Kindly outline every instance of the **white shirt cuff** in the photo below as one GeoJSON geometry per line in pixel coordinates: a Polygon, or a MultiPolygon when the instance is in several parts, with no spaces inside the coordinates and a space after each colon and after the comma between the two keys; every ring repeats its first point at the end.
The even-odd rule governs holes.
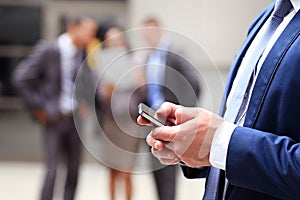
{"type": "Polygon", "coordinates": [[[212,166],[225,170],[226,166],[226,161],[228,148],[230,140],[234,130],[237,126],[235,124],[225,121],[220,124],[215,133],[211,146],[210,155],[209,160],[212,166]]]}

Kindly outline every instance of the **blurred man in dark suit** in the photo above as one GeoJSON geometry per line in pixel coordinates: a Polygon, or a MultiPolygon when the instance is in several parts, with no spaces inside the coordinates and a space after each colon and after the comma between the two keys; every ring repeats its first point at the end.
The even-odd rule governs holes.
{"type": "Polygon", "coordinates": [[[67,31],[58,37],[58,39],[53,43],[42,42],[38,44],[32,54],[26,59],[20,63],[14,74],[14,82],[20,94],[24,99],[33,115],[40,123],[44,125],[44,138],[46,165],[46,175],[41,197],[42,200],[52,200],[53,194],[59,160],[62,158],[67,169],[67,175],[65,183],[64,196],[64,200],[70,200],[74,199],[78,176],[81,150],[80,141],[73,119],[73,111],[80,111],[80,101],[73,99],[73,88],[76,75],[83,60],[87,44],[95,37],[97,29],[97,24],[91,17],[77,17],[69,20],[67,24],[67,31]]]}
{"type": "MultiPolygon", "coordinates": [[[[199,92],[200,92],[199,81],[195,68],[182,56],[183,54],[173,47],[172,37],[165,32],[161,27],[157,19],[153,18],[148,18],[143,22],[142,27],[143,36],[148,48],[148,53],[145,70],[146,86],[144,90],[146,94],[146,98],[143,102],[155,109],[158,109],[163,102],[167,101],[187,106],[193,106],[197,105],[199,92]]],[[[161,200],[175,200],[176,180],[176,166],[163,166],[155,159],[153,159],[154,176],[159,198],[161,200]]]]}

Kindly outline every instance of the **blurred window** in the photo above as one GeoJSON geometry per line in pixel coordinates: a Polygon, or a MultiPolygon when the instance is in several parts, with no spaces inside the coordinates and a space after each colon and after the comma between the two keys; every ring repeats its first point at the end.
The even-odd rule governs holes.
{"type": "Polygon", "coordinates": [[[32,6],[0,6],[0,45],[32,45],[36,43],[36,41],[40,38],[41,34],[41,8],[32,6]]]}
{"type": "Polygon", "coordinates": [[[0,94],[4,96],[14,96],[15,94],[15,92],[11,84],[11,76],[14,69],[21,59],[22,58],[8,57],[0,57],[0,94]]]}
{"type": "Polygon", "coordinates": [[[30,5],[0,5],[0,96],[13,96],[16,94],[11,83],[11,76],[13,71],[20,60],[28,55],[32,48],[37,42],[41,37],[41,14],[42,10],[40,6],[30,5]]]}

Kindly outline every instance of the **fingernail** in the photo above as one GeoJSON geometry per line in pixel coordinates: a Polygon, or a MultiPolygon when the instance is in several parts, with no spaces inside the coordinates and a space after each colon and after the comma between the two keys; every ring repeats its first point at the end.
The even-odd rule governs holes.
{"type": "Polygon", "coordinates": [[[154,144],[154,148],[157,149],[159,149],[159,145],[156,141],[154,144]]]}

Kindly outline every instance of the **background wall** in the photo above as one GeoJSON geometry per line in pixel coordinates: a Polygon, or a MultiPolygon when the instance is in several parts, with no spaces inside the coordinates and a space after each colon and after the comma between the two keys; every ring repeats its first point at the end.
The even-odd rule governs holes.
{"type": "Polygon", "coordinates": [[[256,0],[252,1],[246,0],[226,0],[222,1],[206,0],[171,0],[173,1],[165,0],[129,0],[128,9],[128,25],[132,28],[138,26],[142,20],[148,16],[158,16],[166,28],[173,29],[192,38],[196,42],[204,47],[215,62],[220,67],[230,65],[234,54],[239,48],[246,35],[248,27],[257,14],[267,5],[273,0],[256,0]]]}
{"type": "Polygon", "coordinates": [[[50,39],[56,39],[57,35],[61,30],[61,24],[59,24],[64,17],[68,16],[87,15],[95,17],[99,22],[107,20],[112,20],[119,24],[126,25],[127,23],[126,17],[127,15],[127,6],[126,1],[72,1],[68,0],[62,1],[54,1],[46,0],[44,4],[44,11],[45,9],[44,18],[44,22],[45,28],[43,33],[45,38],[50,39]]]}

